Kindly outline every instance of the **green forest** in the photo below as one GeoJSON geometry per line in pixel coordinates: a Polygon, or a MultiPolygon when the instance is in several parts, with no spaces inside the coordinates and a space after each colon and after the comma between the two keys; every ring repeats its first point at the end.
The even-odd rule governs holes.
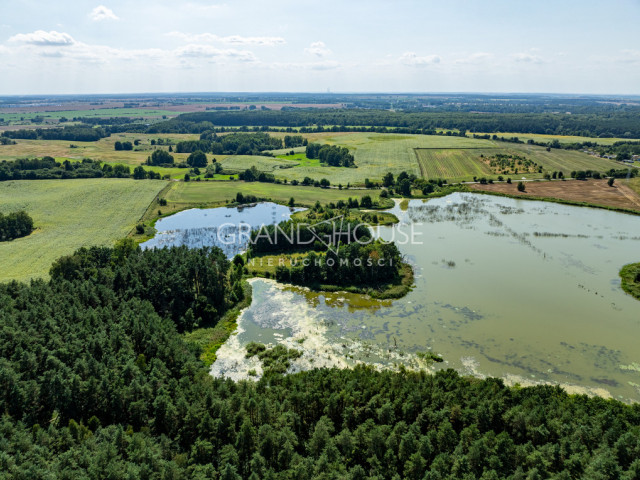
{"type": "Polygon", "coordinates": [[[241,299],[241,266],[229,263],[218,249],[189,250],[185,248],[142,251],[130,242],[121,242],[114,248],[86,248],[53,264],[50,281],[0,284],[0,479],[88,478],[203,479],[343,479],[451,479],[455,478],[512,479],[631,479],[640,476],[640,405],[569,394],[557,387],[508,388],[500,380],[463,377],[451,369],[437,372],[377,371],[364,366],[351,369],[320,369],[283,376],[276,368],[257,382],[214,379],[199,359],[200,349],[179,334],[198,325],[215,325],[221,315],[241,299]]]}
{"type": "Polygon", "coordinates": [[[572,114],[559,114],[548,112],[496,112],[483,113],[452,111],[394,111],[372,109],[303,109],[272,111],[245,110],[241,111],[217,111],[186,113],[172,119],[154,124],[145,130],[149,133],[201,133],[217,127],[242,127],[247,125],[261,127],[304,127],[299,132],[316,131],[366,131],[387,132],[389,128],[398,133],[418,133],[433,134],[438,129],[449,129],[474,132],[507,132],[596,137],[613,137],[640,138],[640,128],[637,121],[637,112],[629,109],[621,109],[610,111],[588,110],[584,113],[572,114]]]}

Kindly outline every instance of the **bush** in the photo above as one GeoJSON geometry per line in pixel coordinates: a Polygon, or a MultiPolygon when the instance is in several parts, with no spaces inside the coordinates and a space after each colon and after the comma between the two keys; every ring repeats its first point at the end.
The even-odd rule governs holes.
{"type": "Polygon", "coordinates": [[[197,150],[190,154],[187,159],[187,163],[193,168],[203,168],[207,166],[207,159],[206,154],[199,150],[197,150]]]}
{"type": "Polygon", "coordinates": [[[517,190],[521,192],[524,192],[525,190],[525,184],[523,182],[519,182],[517,186],[517,190]]]}
{"type": "Polygon", "coordinates": [[[30,234],[33,230],[33,220],[27,213],[23,211],[7,214],[6,216],[0,213],[0,241],[7,241],[26,236],[30,234]]]}

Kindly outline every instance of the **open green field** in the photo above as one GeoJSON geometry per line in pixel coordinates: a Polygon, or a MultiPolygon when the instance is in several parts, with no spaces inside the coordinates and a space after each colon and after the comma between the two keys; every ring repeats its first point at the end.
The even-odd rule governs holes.
{"type": "MultiPolygon", "coordinates": [[[[156,135],[123,133],[113,135],[95,142],[73,142],[58,140],[25,140],[17,139],[15,145],[0,145],[0,160],[12,160],[17,158],[50,156],[56,158],[68,158],[77,159],[88,158],[113,163],[119,163],[134,166],[144,163],[155,147],[150,145],[151,139],[157,140],[158,138],[169,139],[175,142],[186,140],[197,139],[198,135],[168,134],[160,134],[156,135]],[[133,141],[137,139],[140,140],[140,145],[135,147],[133,151],[115,151],[114,145],[116,141],[133,141]],[[75,148],[70,147],[73,143],[75,148]]],[[[182,154],[172,153],[177,162],[184,161],[189,154],[182,154]]]]}
{"type": "Polygon", "coordinates": [[[260,171],[263,172],[277,173],[280,177],[279,170],[295,167],[300,164],[299,162],[292,160],[263,156],[241,155],[226,156],[220,163],[221,163],[225,170],[238,171],[243,171],[254,166],[260,171]]]}
{"type": "Polygon", "coordinates": [[[380,181],[388,171],[396,175],[403,171],[420,175],[420,171],[414,148],[492,148],[496,142],[459,137],[362,133],[323,133],[319,134],[303,135],[311,141],[347,147],[355,157],[356,168],[330,167],[308,159],[298,153],[293,156],[279,158],[295,159],[299,156],[299,166],[274,172],[278,178],[301,181],[305,177],[316,179],[327,178],[333,185],[362,184],[367,177],[372,181],[380,181]]]}
{"type": "MultiPolygon", "coordinates": [[[[198,135],[178,134],[160,134],[156,135],[142,134],[119,133],[95,142],[73,142],[57,140],[16,140],[16,145],[0,145],[0,160],[14,160],[18,158],[51,156],[61,162],[65,160],[78,161],[84,158],[89,158],[113,164],[122,164],[134,167],[145,163],[147,158],[155,148],[162,148],[166,150],[167,146],[152,146],[150,143],[152,139],[168,139],[175,143],[186,140],[198,139],[198,135]],[[129,141],[133,143],[137,139],[141,143],[130,151],[116,151],[114,145],[116,141],[124,142],[129,141]]],[[[145,166],[145,168],[156,171],[162,175],[168,175],[172,178],[181,179],[188,170],[177,168],[151,167],[145,166]]],[[[185,162],[189,154],[172,152],[176,163],[185,162]]],[[[223,160],[226,155],[215,155],[216,160],[223,160]]],[[[215,157],[208,153],[209,162],[215,157]]]]}
{"type": "Polygon", "coordinates": [[[53,261],[61,256],[70,254],[80,247],[94,245],[110,245],[116,240],[126,236],[142,216],[155,197],[168,182],[162,181],[119,179],[80,179],[76,180],[45,180],[0,182],[0,210],[4,213],[23,209],[32,216],[36,229],[31,235],[8,242],[0,242],[0,282],[12,280],[26,281],[30,278],[46,276],[53,261]]]}
{"type": "MultiPolygon", "coordinates": [[[[621,141],[634,141],[633,139],[617,138],[600,138],[594,137],[572,136],[539,134],[521,133],[489,133],[489,135],[496,135],[499,137],[503,137],[507,138],[516,137],[525,142],[530,139],[539,142],[550,142],[557,139],[561,143],[575,143],[594,142],[603,145],[611,145],[616,142],[621,141]]],[[[479,133],[479,135],[485,135],[488,133],[479,133]]]]}
{"type": "Polygon", "coordinates": [[[506,144],[496,142],[499,148],[487,149],[415,149],[423,178],[444,178],[455,181],[469,181],[475,177],[496,177],[500,174],[494,171],[480,159],[480,155],[487,157],[500,153],[524,156],[532,160],[543,167],[543,173],[522,173],[527,178],[543,178],[545,172],[563,171],[566,177],[573,171],[584,170],[594,170],[605,172],[612,168],[621,168],[619,164],[613,161],[596,157],[580,152],[568,150],[552,149],[548,153],[545,147],[516,144],[506,144]]]}
{"type": "Polygon", "coordinates": [[[479,177],[492,175],[491,169],[484,163],[479,160],[480,151],[475,149],[415,149],[415,153],[419,164],[421,176],[427,179],[448,179],[466,180],[475,176],[479,177]]]}
{"type": "MultiPolygon", "coordinates": [[[[605,171],[611,168],[621,168],[619,163],[591,156],[577,151],[553,149],[549,152],[543,147],[453,136],[441,136],[359,133],[344,133],[321,133],[304,135],[310,141],[348,147],[354,156],[357,168],[347,168],[323,166],[316,160],[308,160],[304,154],[304,148],[296,148],[296,155],[260,156],[246,156],[208,155],[209,162],[215,157],[227,170],[241,171],[255,165],[258,170],[275,174],[277,178],[302,181],[306,176],[316,180],[326,178],[334,185],[363,185],[365,178],[379,182],[388,171],[396,175],[403,171],[427,178],[444,178],[450,181],[470,180],[475,176],[492,175],[487,166],[477,160],[480,154],[490,156],[499,153],[524,155],[543,167],[545,171],[562,171],[567,174],[574,170],[591,170],[605,171]]],[[[17,144],[0,146],[0,160],[10,160],[23,157],[41,157],[49,155],[59,160],[90,158],[110,163],[120,163],[134,167],[144,163],[154,148],[169,148],[151,146],[150,141],[157,138],[169,139],[174,142],[197,139],[197,135],[182,134],[158,135],[121,133],[95,142],[73,142],[74,149],[68,141],[19,140],[17,144]],[[134,151],[115,151],[114,142],[140,140],[134,151]]],[[[163,175],[168,175],[174,179],[182,179],[187,171],[183,169],[150,167],[163,175]]],[[[184,162],[189,154],[174,154],[175,162],[184,162]]],[[[539,178],[544,174],[528,174],[532,178],[539,178]]],[[[283,132],[271,134],[277,137],[284,136],[283,132]]],[[[291,149],[275,151],[284,154],[291,149]]]]}
{"type": "Polygon", "coordinates": [[[101,118],[114,117],[125,117],[160,118],[164,116],[170,117],[174,117],[179,114],[173,111],[143,108],[104,108],[102,109],[97,109],[39,112],[17,113],[0,112],[0,118],[3,118],[5,122],[13,123],[18,125],[22,122],[27,122],[31,125],[30,120],[35,117],[43,117],[45,121],[50,120],[57,120],[64,117],[70,120],[75,117],[97,117],[101,118]]]}
{"type": "Polygon", "coordinates": [[[238,181],[232,182],[174,182],[165,197],[170,204],[192,204],[196,205],[221,204],[235,198],[237,192],[244,194],[254,195],[260,198],[267,198],[276,202],[287,203],[292,196],[298,205],[313,206],[319,199],[322,203],[335,202],[352,198],[360,198],[365,195],[370,195],[374,201],[378,198],[380,190],[366,190],[362,189],[354,190],[323,189],[314,187],[296,186],[257,182],[247,183],[238,181]]]}
{"type": "Polygon", "coordinates": [[[278,155],[277,158],[294,161],[300,166],[305,167],[321,167],[322,165],[319,159],[308,159],[304,151],[304,147],[298,147],[303,149],[301,153],[297,153],[293,155],[278,155]]]}

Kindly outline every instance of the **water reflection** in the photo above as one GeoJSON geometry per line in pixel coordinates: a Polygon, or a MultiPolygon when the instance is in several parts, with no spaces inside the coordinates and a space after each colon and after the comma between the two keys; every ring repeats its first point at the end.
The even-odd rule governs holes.
{"type": "Polygon", "coordinates": [[[263,202],[251,205],[236,207],[225,207],[209,209],[192,209],[183,211],[157,221],[155,226],[158,233],[150,240],[141,244],[141,248],[157,248],[186,245],[191,248],[198,248],[206,246],[216,246],[222,249],[226,256],[230,258],[246,249],[250,231],[263,225],[276,224],[289,219],[292,214],[303,209],[299,208],[291,208],[268,202],[263,202]]]}

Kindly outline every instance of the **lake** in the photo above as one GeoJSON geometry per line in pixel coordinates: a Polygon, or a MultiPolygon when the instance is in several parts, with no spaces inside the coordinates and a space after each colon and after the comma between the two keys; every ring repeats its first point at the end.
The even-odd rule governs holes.
{"type": "Polygon", "coordinates": [[[186,245],[191,248],[198,248],[206,246],[218,246],[230,258],[246,249],[248,241],[248,233],[253,229],[258,228],[263,225],[276,224],[289,219],[292,213],[304,209],[298,208],[292,208],[269,202],[262,202],[257,204],[235,207],[225,207],[209,209],[189,209],[158,220],[155,225],[157,233],[153,238],[141,244],[141,248],[157,248],[186,245]]]}
{"type": "Polygon", "coordinates": [[[238,330],[220,349],[211,374],[236,378],[251,378],[249,371],[261,372],[257,359],[244,359],[244,346],[251,341],[284,345],[304,351],[302,357],[292,363],[294,371],[319,366],[348,366],[364,362],[380,368],[394,368],[401,364],[417,368],[429,366],[416,353],[430,351],[440,354],[445,361],[433,368],[455,368],[466,375],[502,377],[509,384],[555,383],[565,386],[569,391],[615,397],[627,401],[640,399],[640,302],[622,292],[618,273],[623,264],[640,261],[640,217],[595,209],[474,194],[458,193],[429,201],[413,200],[392,210],[401,221],[394,227],[375,227],[375,234],[385,239],[397,239],[400,250],[415,268],[415,289],[402,299],[381,301],[346,293],[318,293],[261,279],[253,279],[253,304],[239,317],[238,330]]]}

